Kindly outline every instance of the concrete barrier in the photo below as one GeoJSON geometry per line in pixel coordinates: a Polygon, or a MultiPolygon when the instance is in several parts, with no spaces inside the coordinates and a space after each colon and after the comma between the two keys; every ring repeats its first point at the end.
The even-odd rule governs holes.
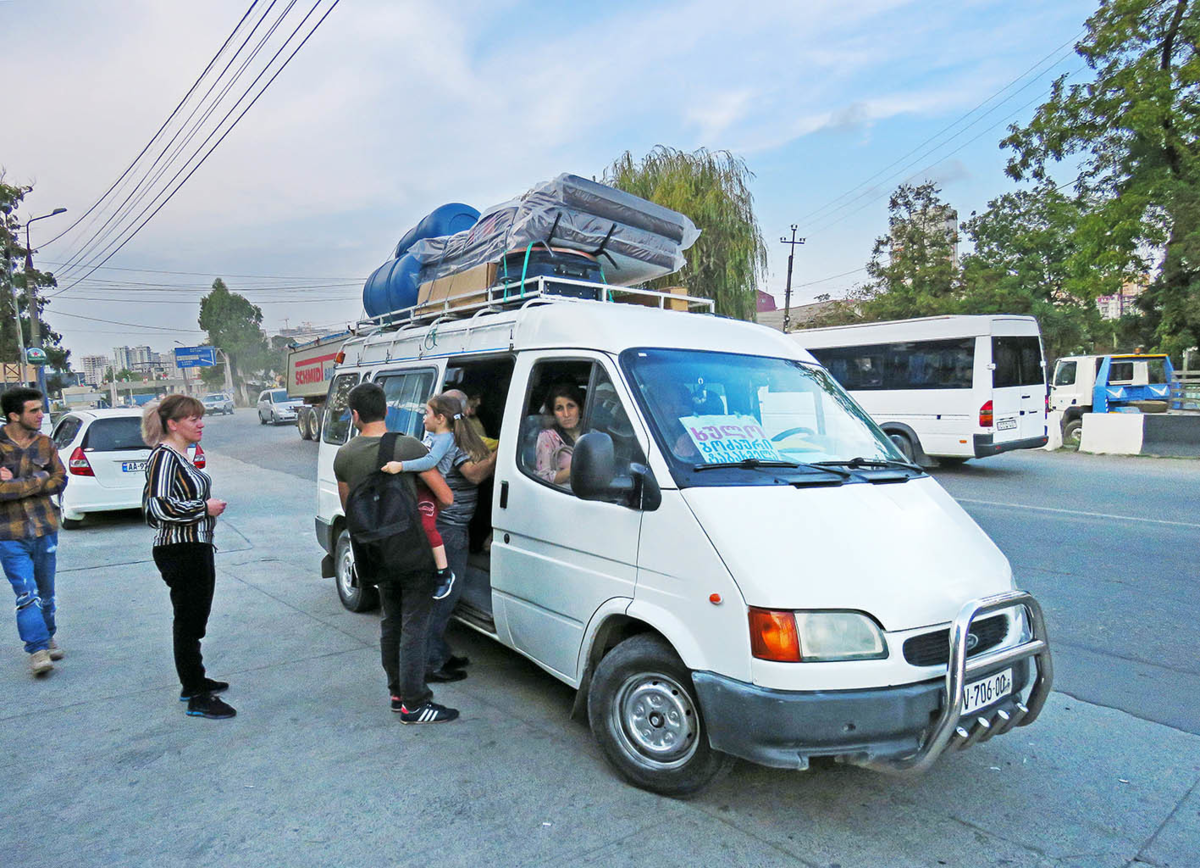
{"type": "Polygon", "coordinates": [[[1143,439],[1143,420],[1147,417],[1142,414],[1110,413],[1105,414],[1087,413],[1082,416],[1082,436],[1079,451],[1100,454],[1141,454],[1143,439]]]}
{"type": "Polygon", "coordinates": [[[1083,414],[1082,438],[1079,451],[1100,454],[1147,455],[1162,457],[1200,457],[1200,415],[1116,413],[1100,414],[1083,414]]]}
{"type": "Polygon", "coordinates": [[[1047,418],[1047,444],[1042,448],[1047,451],[1055,451],[1063,446],[1062,429],[1062,422],[1063,412],[1060,410],[1049,411],[1047,418]]]}

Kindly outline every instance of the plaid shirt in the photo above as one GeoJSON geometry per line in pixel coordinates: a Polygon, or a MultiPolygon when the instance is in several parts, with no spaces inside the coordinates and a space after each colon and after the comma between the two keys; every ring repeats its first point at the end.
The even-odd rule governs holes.
{"type": "Polygon", "coordinates": [[[64,490],[67,484],[66,471],[50,438],[38,433],[28,448],[22,449],[9,436],[9,425],[0,430],[0,466],[12,472],[12,480],[0,481],[0,540],[13,540],[37,538],[57,531],[59,527],[59,514],[52,498],[64,490]]]}

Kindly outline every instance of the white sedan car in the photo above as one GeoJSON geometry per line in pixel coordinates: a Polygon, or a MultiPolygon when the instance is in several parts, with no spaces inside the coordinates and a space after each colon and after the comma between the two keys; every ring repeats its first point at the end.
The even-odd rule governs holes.
{"type": "MultiPolygon", "coordinates": [[[[142,440],[140,428],[142,410],[134,408],[73,411],[63,416],[56,424],[52,438],[67,472],[68,485],[59,499],[63,528],[70,529],[79,527],[86,513],[140,508],[145,479],[145,463],[151,451],[142,440]]],[[[206,462],[202,449],[197,445],[193,460],[197,467],[204,467],[206,462]]]]}

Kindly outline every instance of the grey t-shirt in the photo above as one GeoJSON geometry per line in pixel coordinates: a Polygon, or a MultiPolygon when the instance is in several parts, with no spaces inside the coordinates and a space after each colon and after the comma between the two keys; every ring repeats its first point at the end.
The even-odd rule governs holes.
{"type": "MultiPolygon", "coordinates": [[[[339,482],[346,482],[351,492],[364,479],[381,467],[378,454],[381,437],[358,435],[340,448],[335,456],[334,465],[335,478],[339,482]]],[[[408,435],[400,435],[396,441],[393,460],[407,461],[423,457],[429,450],[418,440],[408,435]]],[[[405,472],[400,474],[416,498],[415,473],[405,472]]]]}
{"type": "Polygon", "coordinates": [[[461,471],[461,465],[471,459],[468,453],[454,445],[446,455],[451,459],[452,468],[445,475],[445,479],[453,494],[454,501],[451,505],[443,508],[439,515],[439,522],[450,526],[465,527],[469,525],[477,506],[478,492],[477,486],[466,478],[461,471]]]}

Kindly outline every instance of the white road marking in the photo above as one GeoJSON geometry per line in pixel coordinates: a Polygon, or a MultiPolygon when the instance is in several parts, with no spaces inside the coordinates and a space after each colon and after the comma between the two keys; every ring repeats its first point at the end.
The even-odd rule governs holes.
{"type": "Polygon", "coordinates": [[[955,498],[959,503],[1001,507],[1015,509],[1054,513],[1086,517],[1108,519],[1130,522],[1137,522],[1200,529],[1200,523],[1183,522],[1101,513],[1036,506],[1021,504],[989,501],[965,498],[955,498]]]}

